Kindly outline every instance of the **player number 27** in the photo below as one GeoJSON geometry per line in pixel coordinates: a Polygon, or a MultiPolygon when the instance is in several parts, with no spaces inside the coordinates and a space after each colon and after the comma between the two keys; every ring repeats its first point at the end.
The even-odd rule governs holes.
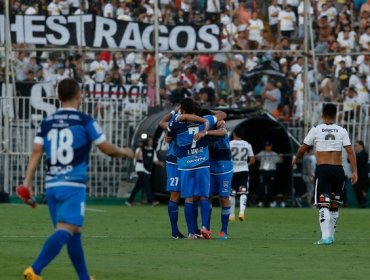
{"type": "Polygon", "coordinates": [[[177,186],[179,181],[179,177],[170,177],[170,186],[177,186]]]}
{"type": "Polygon", "coordinates": [[[71,130],[67,128],[61,130],[53,129],[50,130],[47,136],[51,144],[50,151],[50,157],[51,164],[55,165],[58,162],[64,165],[69,164],[73,160],[74,152],[72,147],[73,141],[73,134],[71,130]]]}

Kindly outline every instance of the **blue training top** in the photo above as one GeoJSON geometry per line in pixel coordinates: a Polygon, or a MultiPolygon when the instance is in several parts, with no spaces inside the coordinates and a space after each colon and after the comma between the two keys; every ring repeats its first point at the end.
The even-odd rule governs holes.
{"type": "Polygon", "coordinates": [[[91,117],[72,108],[65,109],[63,108],[43,120],[39,126],[37,132],[34,142],[43,145],[46,156],[48,169],[45,181],[45,188],[62,186],[81,187],[86,187],[86,183],[88,179],[87,173],[88,169],[89,154],[91,147],[91,143],[100,144],[106,140],[105,136],[97,122],[91,117]]]}
{"type": "MultiPolygon", "coordinates": [[[[195,169],[209,167],[209,162],[208,139],[205,137],[198,141],[194,141],[194,135],[199,132],[205,129],[204,123],[190,122],[179,122],[176,117],[176,120],[171,120],[169,124],[169,129],[176,137],[176,154],[178,161],[178,170],[193,170],[195,169]]],[[[217,121],[213,115],[210,115],[202,117],[209,121],[209,127],[213,127],[217,121]]]]}

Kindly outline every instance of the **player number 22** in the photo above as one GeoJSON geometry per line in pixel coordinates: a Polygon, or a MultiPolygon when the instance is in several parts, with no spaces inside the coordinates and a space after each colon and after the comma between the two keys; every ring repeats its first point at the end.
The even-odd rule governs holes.
{"type": "Polygon", "coordinates": [[[73,160],[74,152],[72,147],[73,141],[73,134],[70,129],[66,128],[61,130],[54,129],[50,130],[47,136],[49,141],[51,142],[51,147],[50,151],[51,155],[51,164],[55,165],[58,162],[64,165],[69,164],[73,160]]]}

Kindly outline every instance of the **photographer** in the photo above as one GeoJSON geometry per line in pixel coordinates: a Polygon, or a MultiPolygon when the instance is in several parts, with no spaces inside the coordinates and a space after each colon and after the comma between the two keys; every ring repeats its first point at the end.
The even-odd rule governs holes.
{"type": "Polygon", "coordinates": [[[135,158],[136,162],[135,167],[135,171],[137,172],[138,178],[129,198],[126,202],[126,206],[132,206],[132,205],[138,192],[142,189],[145,191],[148,200],[148,204],[155,206],[159,204],[159,202],[155,201],[151,190],[151,173],[153,166],[153,164],[157,164],[163,167],[164,163],[158,160],[156,152],[153,148],[153,139],[146,134],[141,134],[141,141],[138,147],[135,152],[135,158]]]}

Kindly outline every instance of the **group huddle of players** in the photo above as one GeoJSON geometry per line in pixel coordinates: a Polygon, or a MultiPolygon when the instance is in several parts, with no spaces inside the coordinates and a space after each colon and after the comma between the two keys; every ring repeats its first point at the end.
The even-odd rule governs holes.
{"type": "Polygon", "coordinates": [[[221,207],[221,229],[217,236],[223,240],[228,239],[228,221],[235,221],[235,196],[240,194],[240,210],[238,218],[243,221],[247,201],[249,169],[248,164],[248,158],[254,157],[251,145],[247,142],[241,139],[241,131],[237,128],[233,134],[233,140],[229,142],[229,137],[225,125],[226,113],[219,111],[211,111],[200,107],[198,103],[189,98],[185,98],[181,101],[178,111],[173,111],[164,116],[160,124],[161,128],[167,130],[167,140],[169,144],[166,159],[167,189],[170,193],[170,198],[168,206],[168,212],[171,224],[172,237],[176,239],[182,239],[186,237],[179,231],[177,223],[178,219],[178,204],[181,197],[185,200],[184,209],[188,233],[187,239],[194,239],[198,238],[211,239],[210,225],[212,209],[212,196],[216,195],[220,197],[221,207]],[[201,218],[201,227],[198,226],[198,207],[200,208],[201,218]]]}

